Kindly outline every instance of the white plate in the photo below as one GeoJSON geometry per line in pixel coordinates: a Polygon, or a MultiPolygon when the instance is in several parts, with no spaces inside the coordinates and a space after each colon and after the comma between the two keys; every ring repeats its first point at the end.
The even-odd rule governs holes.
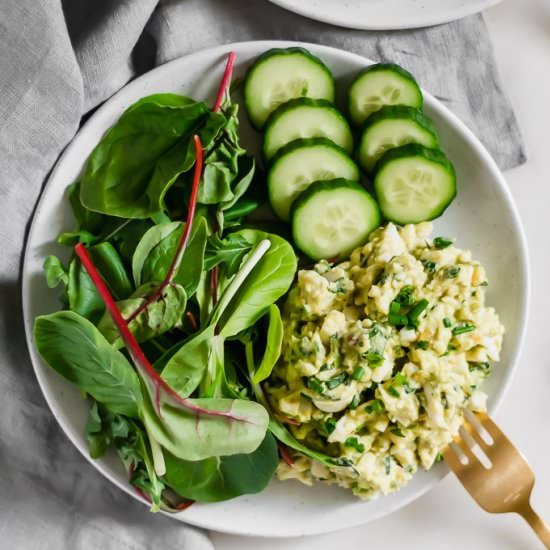
{"type": "Polygon", "coordinates": [[[275,4],[294,12],[313,19],[348,28],[377,30],[390,29],[406,29],[430,26],[456,20],[471,14],[479,12],[496,4],[501,0],[270,0],[275,4]]]}
{"type": "MultiPolygon", "coordinates": [[[[271,47],[284,47],[298,44],[267,41],[233,44],[196,53],[159,67],[128,85],[106,102],[87,122],[66,150],[53,171],[39,203],[32,225],[25,254],[23,274],[23,305],[27,340],[36,374],[50,408],[72,442],[88,458],[84,432],[88,406],[77,390],[41,361],[32,342],[32,323],[36,315],[59,309],[56,292],[47,289],[42,270],[43,259],[50,253],[67,255],[67,251],[54,243],[59,231],[72,227],[72,216],[64,196],[65,188],[78,177],[85,160],[103,134],[119,117],[126,107],[145,95],[166,91],[183,93],[198,98],[212,100],[223,70],[225,56],[232,49],[238,54],[235,77],[243,76],[245,69],[257,55],[271,47]]],[[[436,225],[438,234],[458,237],[458,246],[470,248],[486,267],[490,281],[489,300],[497,309],[507,330],[502,359],[486,386],[492,410],[499,403],[508,384],[523,337],[528,299],[527,257],[523,233],[514,204],[500,172],[486,150],[467,128],[448,110],[426,92],[425,111],[435,122],[443,147],[456,166],[459,184],[458,197],[436,225]]],[[[447,473],[442,463],[429,473],[420,472],[402,492],[370,502],[361,502],[345,490],[321,485],[309,488],[295,482],[273,482],[264,493],[217,504],[195,505],[175,517],[186,522],[216,530],[247,535],[292,536],[326,532],[364,523],[394,511],[422,495],[447,473]]],[[[299,44],[309,49],[324,60],[334,73],[341,92],[356,72],[370,62],[366,59],[343,51],[311,44],[299,44]]],[[[91,463],[115,484],[137,499],[118,460],[114,455],[91,463]]],[[[258,142],[257,138],[245,122],[243,126],[243,141],[258,142]]]]}

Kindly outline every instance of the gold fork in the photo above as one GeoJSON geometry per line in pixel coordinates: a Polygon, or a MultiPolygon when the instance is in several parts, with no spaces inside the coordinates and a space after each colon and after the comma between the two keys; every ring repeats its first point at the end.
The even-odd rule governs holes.
{"type": "Polygon", "coordinates": [[[550,548],[550,528],[534,511],[530,504],[530,497],[535,480],[533,472],[523,455],[517,450],[487,414],[466,411],[464,424],[454,441],[445,448],[442,453],[448,466],[454,472],[465,488],[479,505],[489,513],[518,513],[528,522],[546,548],[550,548]]]}

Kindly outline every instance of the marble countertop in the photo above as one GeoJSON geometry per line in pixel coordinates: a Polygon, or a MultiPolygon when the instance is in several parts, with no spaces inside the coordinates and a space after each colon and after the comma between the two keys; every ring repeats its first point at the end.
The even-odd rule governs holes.
{"type": "MultiPolygon", "coordinates": [[[[532,279],[532,303],[527,336],[516,374],[508,394],[495,417],[505,432],[526,455],[536,474],[536,482],[532,503],[541,515],[550,522],[550,469],[547,456],[550,451],[549,422],[550,416],[550,356],[546,348],[548,341],[550,301],[550,229],[547,225],[550,211],[550,0],[505,0],[486,12],[486,18],[494,43],[496,55],[504,82],[517,113],[528,149],[528,163],[504,173],[519,209],[525,228],[529,247],[532,279]]],[[[448,476],[433,491],[398,512],[378,521],[356,528],[327,535],[297,539],[269,539],[245,538],[220,534],[211,535],[218,550],[332,550],[339,547],[352,548],[368,548],[371,543],[388,550],[407,548],[459,550],[470,548],[482,550],[522,550],[541,547],[527,525],[518,517],[510,515],[491,515],[480,510],[453,476],[448,476]]]]}

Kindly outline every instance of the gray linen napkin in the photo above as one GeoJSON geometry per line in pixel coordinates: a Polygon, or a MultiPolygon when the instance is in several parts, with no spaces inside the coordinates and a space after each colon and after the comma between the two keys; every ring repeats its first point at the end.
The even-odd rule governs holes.
{"type": "Polygon", "coordinates": [[[0,238],[0,453],[0,537],[2,547],[22,549],[146,549],[158,546],[166,549],[205,550],[212,546],[203,534],[160,515],[153,515],[98,474],[70,444],[47,409],[37,384],[25,349],[18,278],[25,232],[42,184],[55,160],[77,130],[82,116],[117,90],[133,76],[157,64],[201,48],[234,41],[274,38],[317,42],[364,54],[376,60],[393,60],[410,69],[425,86],[457,113],[482,139],[503,169],[515,166],[526,159],[516,119],[500,83],[490,43],[482,16],[473,16],[448,25],[423,30],[380,33],[345,30],[301,18],[262,0],[113,0],[49,0],[1,0],[0,7],[0,238]]]}

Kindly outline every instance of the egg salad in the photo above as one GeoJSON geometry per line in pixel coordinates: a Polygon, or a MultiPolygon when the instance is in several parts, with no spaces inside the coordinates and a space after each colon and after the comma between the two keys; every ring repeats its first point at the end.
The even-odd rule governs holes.
{"type": "Polygon", "coordinates": [[[428,470],[440,457],[439,452],[457,432],[463,421],[463,408],[485,412],[487,396],[479,388],[489,374],[492,363],[499,360],[504,330],[493,308],[485,306],[485,289],[488,284],[484,268],[472,258],[470,252],[456,248],[451,240],[441,237],[431,238],[432,226],[429,222],[398,227],[390,223],[372,232],[366,245],[353,250],[348,261],[335,264],[322,260],[311,269],[301,270],[284,306],[284,334],[282,356],[265,388],[275,413],[285,421],[295,437],[308,447],[334,458],[334,467],[297,454],[291,466],[282,461],[277,472],[280,479],[297,479],[307,484],[319,480],[345,487],[361,498],[368,499],[403,488],[420,466],[428,470]]]}

